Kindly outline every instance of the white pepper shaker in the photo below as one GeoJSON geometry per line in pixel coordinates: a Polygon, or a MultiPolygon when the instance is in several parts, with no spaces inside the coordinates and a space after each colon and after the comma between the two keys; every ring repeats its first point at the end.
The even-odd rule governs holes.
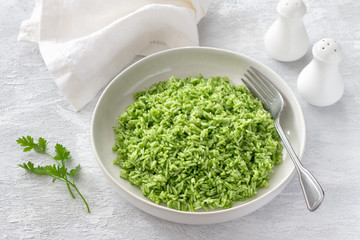
{"type": "Polygon", "coordinates": [[[339,44],[334,39],[328,38],[324,38],[314,44],[312,51],[313,55],[313,59],[301,72],[297,81],[297,88],[301,96],[309,103],[316,106],[328,106],[333,104],[339,100],[342,96],[344,91],[344,85],[339,68],[339,64],[343,56],[343,54],[339,44]]]}
{"type": "Polygon", "coordinates": [[[305,55],[309,47],[309,40],[303,21],[303,17],[307,10],[303,0],[281,0],[277,5],[278,18],[272,25],[266,33],[264,41],[266,50],[270,56],[279,61],[288,62],[294,61],[299,59],[305,55]]]}

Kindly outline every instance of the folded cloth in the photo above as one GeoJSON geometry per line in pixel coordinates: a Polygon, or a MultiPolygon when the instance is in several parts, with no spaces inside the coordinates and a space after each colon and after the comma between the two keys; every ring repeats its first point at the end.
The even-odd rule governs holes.
{"type": "Polygon", "coordinates": [[[44,61],[53,76],[58,87],[76,110],[80,109],[85,105],[115,76],[137,55],[148,55],[155,52],[175,47],[199,45],[197,23],[205,14],[210,0],[107,0],[37,0],[36,5],[31,18],[22,22],[18,40],[23,41],[37,42],[44,61]]]}

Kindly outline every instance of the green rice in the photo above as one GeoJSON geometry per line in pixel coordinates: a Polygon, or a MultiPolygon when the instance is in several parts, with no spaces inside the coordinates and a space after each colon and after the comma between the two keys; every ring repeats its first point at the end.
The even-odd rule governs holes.
{"type": "Polygon", "coordinates": [[[116,138],[113,150],[117,152],[117,157],[113,162],[120,166],[120,176],[139,187],[144,195],[156,204],[164,203],[170,208],[185,211],[193,211],[200,209],[230,208],[234,203],[252,197],[257,193],[257,189],[268,186],[269,178],[274,166],[282,162],[282,147],[271,116],[263,107],[260,101],[253,96],[244,86],[236,86],[229,83],[228,77],[216,77],[204,78],[202,75],[183,79],[172,77],[169,80],[152,85],[149,89],[134,94],[135,102],[128,107],[125,112],[118,117],[118,124],[114,129],[116,133],[116,138]]]}

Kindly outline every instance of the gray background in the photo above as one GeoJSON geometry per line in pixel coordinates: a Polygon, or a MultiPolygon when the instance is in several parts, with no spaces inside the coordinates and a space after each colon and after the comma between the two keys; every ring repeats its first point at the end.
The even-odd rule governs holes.
{"type": "Polygon", "coordinates": [[[171,223],[151,216],[137,209],[121,198],[116,190],[105,177],[95,160],[90,141],[90,125],[92,113],[99,96],[79,112],[74,112],[57,88],[42,59],[36,44],[16,42],[21,21],[30,17],[35,1],[23,0],[2,0],[0,4],[0,136],[0,238],[11,239],[201,239],[360,239],[360,205],[359,174],[360,170],[359,149],[360,87],[359,83],[360,41],[360,2],[355,0],[333,1],[306,0],[308,8],[304,21],[312,44],[324,37],[332,37],[339,41],[345,54],[341,67],[346,87],[344,97],[333,106],[321,108],[309,105],[300,98],[296,89],[296,80],[300,70],[312,59],[311,50],[301,60],[290,63],[281,63],[270,58],[264,51],[263,36],[276,17],[275,8],[277,1],[243,0],[212,1],[207,14],[199,23],[200,45],[223,48],[246,54],[263,62],[282,76],[294,91],[300,102],[305,117],[307,139],[303,162],[319,180],[326,192],[326,198],[321,207],[314,213],[307,212],[297,177],[271,202],[257,211],[243,218],[216,225],[194,226],[171,223]],[[82,165],[77,184],[89,203],[93,213],[88,214],[80,198],[72,200],[64,185],[59,183],[52,184],[49,178],[29,174],[16,165],[28,160],[40,163],[47,161],[34,153],[23,153],[15,141],[19,137],[27,134],[36,137],[44,136],[53,144],[60,142],[70,149],[74,162],[82,165]]]}

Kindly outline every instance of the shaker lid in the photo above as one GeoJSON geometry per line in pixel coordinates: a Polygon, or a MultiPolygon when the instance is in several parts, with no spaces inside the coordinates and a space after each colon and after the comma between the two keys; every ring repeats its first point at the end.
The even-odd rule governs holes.
{"type": "Polygon", "coordinates": [[[280,15],[286,18],[297,18],[301,17],[305,15],[307,9],[306,6],[302,0],[281,0],[277,5],[277,10],[280,15]]]}
{"type": "Polygon", "coordinates": [[[343,53],[339,43],[335,40],[331,38],[324,38],[315,43],[312,49],[313,56],[318,59],[324,62],[334,63],[336,62],[340,62],[343,57],[343,53]]]}

